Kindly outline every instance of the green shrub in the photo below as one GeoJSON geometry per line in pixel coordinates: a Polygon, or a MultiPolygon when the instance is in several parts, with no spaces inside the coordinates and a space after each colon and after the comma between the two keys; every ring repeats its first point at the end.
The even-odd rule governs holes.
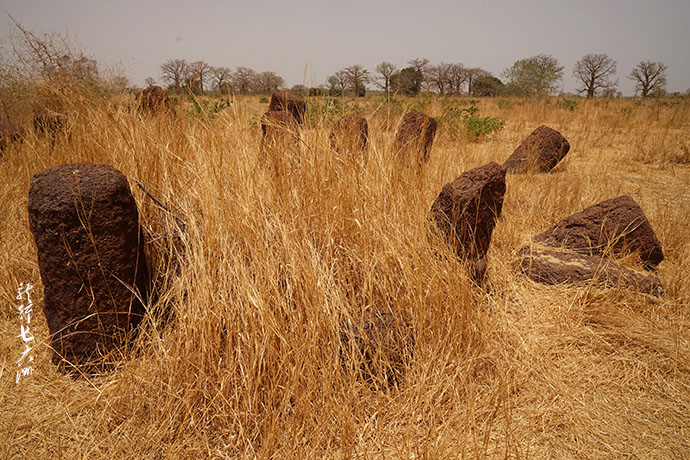
{"type": "Polygon", "coordinates": [[[467,135],[474,140],[481,138],[501,129],[505,126],[505,120],[497,117],[488,116],[486,117],[481,117],[469,115],[464,120],[467,135]]]}
{"type": "Polygon", "coordinates": [[[463,126],[466,134],[472,141],[477,141],[486,136],[501,129],[505,126],[505,120],[500,118],[491,116],[483,117],[478,116],[479,108],[476,106],[477,100],[470,100],[470,107],[461,107],[462,104],[457,101],[452,103],[448,102],[442,104],[444,106],[444,112],[441,119],[450,129],[451,133],[457,135],[463,126]]]}
{"type": "Polygon", "coordinates": [[[269,100],[267,96],[262,96],[259,101],[261,103],[269,103],[269,100]]]}

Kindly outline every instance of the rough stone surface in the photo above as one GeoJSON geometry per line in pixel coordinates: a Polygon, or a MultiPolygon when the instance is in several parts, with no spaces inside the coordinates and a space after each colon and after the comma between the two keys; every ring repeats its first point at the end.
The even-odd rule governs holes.
{"type": "Polygon", "coordinates": [[[509,173],[544,172],[550,172],[557,164],[568,152],[570,148],[570,144],[561,133],[542,124],[528,136],[505,162],[503,165],[509,173]]]}
{"type": "Polygon", "coordinates": [[[66,116],[57,112],[41,111],[35,111],[33,115],[33,128],[37,136],[44,136],[46,135],[50,137],[54,140],[57,136],[66,126],[66,116]]]}
{"type": "Polygon", "coordinates": [[[329,137],[331,149],[339,153],[355,159],[366,160],[366,153],[368,138],[368,125],[367,120],[363,117],[351,114],[342,117],[334,124],[329,137]]]}
{"type": "Polygon", "coordinates": [[[44,310],[51,336],[55,364],[67,370],[73,370],[67,361],[80,369],[102,368],[100,357],[125,343],[122,339],[140,322],[145,310],[143,304],[132,294],[131,289],[137,290],[143,299],[147,298],[148,274],[143,249],[143,236],[138,223],[138,211],[127,180],[120,172],[109,166],[96,164],[68,164],[40,171],[32,177],[29,193],[29,214],[30,228],[37,246],[39,267],[44,289],[44,310]]]}
{"type": "Polygon", "coordinates": [[[467,171],[451,182],[445,185],[430,209],[430,217],[443,236],[454,249],[459,259],[470,263],[474,281],[482,282],[487,266],[486,257],[496,220],[500,217],[506,188],[505,179],[506,170],[495,162],[467,171]]]}
{"type": "Polygon", "coordinates": [[[269,111],[287,111],[292,115],[297,124],[301,126],[303,124],[306,111],[306,102],[302,99],[296,96],[290,94],[284,91],[279,92],[274,92],[271,97],[269,105],[269,111]]]}
{"type": "Polygon", "coordinates": [[[155,115],[159,113],[167,113],[171,111],[171,109],[168,97],[164,90],[158,86],[151,86],[142,91],[139,96],[139,107],[141,112],[150,115],[155,115]]]}
{"type": "Polygon", "coordinates": [[[403,160],[408,157],[414,158],[419,166],[428,160],[433,143],[437,127],[437,123],[435,119],[419,112],[411,112],[404,115],[396,133],[394,141],[394,152],[403,160]]]}
{"type": "Polygon", "coordinates": [[[566,248],[590,255],[596,255],[603,254],[609,247],[616,255],[628,252],[637,252],[645,266],[649,268],[656,267],[664,258],[661,244],[649,222],[642,210],[632,197],[625,195],[601,202],[566,218],[544,232],[535,236],[533,240],[549,246],[566,248]]]}
{"type": "Polygon", "coordinates": [[[281,175],[285,173],[291,168],[297,166],[301,163],[300,135],[300,130],[299,126],[293,117],[288,111],[269,111],[264,114],[261,119],[262,140],[261,143],[260,155],[261,161],[268,161],[270,166],[276,174],[281,175]]]}
{"type": "Polygon", "coordinates": [[[415,340],[411,327],[400,316],[389,309],[383,309],[373,312],[367,312],[355,322],[347,321],[342,322],[340,326],[340,356],[345,365],[359,365],[357,372],[360,378],[370,383],[378,383],[391,387],[400,384],[406,367],[409,363],[413,355],[415,340]]]}
{"type": "Polygon", "coordinates": [[[552,285],[564,283],[573,284],[592,283],[606,287],[620,287],[626,289],[654,295],[661,295],[663,291],[660,281],[657,277],[644,273],[639,273],[616,264],[603,258],[584,255],[564,250],[531,248],[527,247],[520,250],[520,269],[531,279],[539,283],[552,285]]]}
{"type": "Polygon", "coordinates": [[[20,126],[14,124],[10,122],[4,120],[0,120],[0,152],[5,150],[9,145],[9,144],[14,142],[18,142],[22,140],[25,134],[25,130],[20,126]]]}

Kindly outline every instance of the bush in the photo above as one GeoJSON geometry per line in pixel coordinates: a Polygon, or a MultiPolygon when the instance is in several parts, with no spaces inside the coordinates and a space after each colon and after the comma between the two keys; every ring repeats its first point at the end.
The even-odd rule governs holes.
{"type": "Polygon", "coordinates": [[[259,101],[261,103],[269,103],[269,100],[267,96],[262,96],[259,101]]]}
{"type": "Polygon", "coordinates": [[[475,140],[488,135],[503,128],[505,124],[505,120],[495,117],[488,116],[486,117],[481,117],[470,115],[465,118],[464,123],[465,123],[467,135],[471,138],[475,140]]]}
{"type": "Polygon", "coordinates": [[[470,106],[461,108],[465,104],[457,101],[441,103],[445,110],[440,120],[449,125],[451,133],[457,135],[460,127],[464,127],[465,133],[471,140],[476,141],[488,135],[501,129],[505,126],[505,120],[500,118],[491,116],[483,117],[478,116],[479,109],[476,105],[478,101],[474,100],[469,100],[470,106]]]}

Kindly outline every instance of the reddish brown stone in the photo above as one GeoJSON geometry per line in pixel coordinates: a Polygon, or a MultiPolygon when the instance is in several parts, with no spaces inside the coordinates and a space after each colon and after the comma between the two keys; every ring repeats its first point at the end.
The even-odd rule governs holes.
{"type": "Polygon", "coordinates": [[[269,105],[269,111],[287,111],[292,115],[297,124],[301,126],[303,123],[306,110],[306,104],[304,100],[285,91],[274,92],[271,97],[269,105]]]}
{"type": "Polygon", "coordinates": [[[559,132],[544,125],[541,125],[530,134],[520,145],[506,161],[503,165],[509,173],[544,172],[550,172],[564,156],[568,153],[570,146],[567,140],[559,132]]]}
{"type": "Polygon", "coordinates": [[[132,288],[145,300],[148,292],[148,272],[143,250],[143,236],[138,223],[138,211],[127,180],[120,172],[109,166],[96,164],[68,164],[40,171],[33,176],[29,192],[29,214],[30,228],[37,246],[39,267],[44,289],[44,310],[51,336],[55,363],[70,370],[72,364],[80,369],[106,368],[101,358],[125,343],[125,339],[142,319],[145,308],[133,293],[132,288]]]}
{"type": "Polygon", "coordinates": [[[413,355],[415,340],[411,327],[400,316],[389,309],[384,309],[373,312],[367,312],[355,322],[345,321],[340,324],[340,356],[344,365],[355,365],[358,376],[369,383],[378,383],[391,387],[400,384],[406,367],[409,363],[413,355]]]}
{"type": "Polygon", "coordinates": [[[8,147],[10,143],[19,142],[24,138],[25,133],[25,129],[8,121],[0,120],[0,152],[4,151],[8,147]]]}
{"type": "Polygon", "coordinates": [[[366,159],[366,151],[368,139],[368,124],[366,118],[355,115],[349,114],[340,118],[334,125],[330,133],[329,137],[331,149],[343,155],[353,158],[366,159]]]}
{"type": "Polygon", "coordinates": [[[618,197],[604,201],[592,206],[561,221],[551,228],[544,232],[535,236],[533,240],[550,246],[567,248],[582,253],[593,255],[603,254],[609,247],[616,255],[637,251],[645,266],[649,268],[655,267],[662,261],[664,257],[661,245],[650,223],[637,203],[629,195],[623,195],[618,197]]]}
{"type": "Polygon", "coordinates": [[[588,256],[563,250],[547,249],[537,249],[525,247],[520,252],[520,269],[531,279],[539,283],[552,285],[565,283],[572,284],[592,283],[604,287],[619,287],[648,294],[659,295],[663,292],[659,279],[651,275],[636,272],[599,257],[588,256]]]}
{"type": "Polygon", "coordinates": [[[445,185],[440,194],[431,207],[430,217],[445,239],[455,251],[459,259],[470,263],[473,279],[480,283],[483,279],[487,267],[486,257],[495,223],[501,214],[504,194],[506,189],[505,178],[506,170],[501,166],[493,162],[484,166],[467,171],[451,182],[445,185]]]}
{"type": "Polygon", "coordinates": [[[150,115],[155,115],[161,113],[170,113],[171,109],[168,97],[164,90],[158,86],[151,86],[142,91],[139,96],[139,108],[141,112],[150,115]]]}
{"type": "Polygon", "coordinates": [[[435,119],[419,112],[411,112],[404,115],[396,133],[393,146],[395,154],[403,159],[410,156],[415,159],[418,165],[420,165],[428,160],[433,143],[437,126],[435,119]]]}
{"type": "Polygon", "coordinates": [[[294,119],[291,114],[285,111],[268,111],[261,117],[262,145],[267,146],[272,145],[291,149],[295,147],[299,148],[299,126],[294,119]]]}

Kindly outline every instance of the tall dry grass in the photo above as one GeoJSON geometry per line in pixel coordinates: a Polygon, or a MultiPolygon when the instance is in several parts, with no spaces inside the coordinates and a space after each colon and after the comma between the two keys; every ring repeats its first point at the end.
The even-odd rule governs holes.
{"type": "MultiPolygon", "coordinates": [[[[573,112],[558,108],[553,101],[479,100],[481,114],[506,118],[505,129],[478,143],[441,122],[429,164],[418,172],[393,168],[391,146],[395,125],[411,100],[392,108],[372,98],[355,107],[369,119],[369,162],[362,168],[330,153],[327,134],[334,117],[318,115],[302,131],[301,161],[280,175],[260,162],[258,118],[266,107],[255,97],[238,99],[219,115],[190,115],[189,105],[179,105],[177,118],[142,118],[130,109],[134,99],[91,101],[75,94],[67,108],[71,133],[55,143],[29,135],[23,144],[10,147],[0,162],[0,264],[0,357],[0,458],[320,458],[690,458],[690,246],[690,166],[686,158],[690,137],[689,102],[660,107],[621,100],[584,102],[573,112]],[[28,228],[27,195],[31,176],[39,170],[69,162],[109,163],[129,177],[147,236],[146,246],[157,294],[131,354],[110,374],[77,380],[58,374],[50,362],[48,331],[40,311],[42,292],[34,243],[28,228]],[[515,272],[516,252],[537,232],[593,203],[625,193],[632,195],[646,212],[667,254],[658,272],[667,292],[659,300],[617,289],[538,285],[515,272]],[[503,214],[493,234],[486,287],[473,287],[464,268],[451,258],[438,257],[427,241],[427,211],[443,185],[466,170],[493,161],[502,162],[539,123],[563,132],[573,149],[552,174],[509,176],[503,214]],[[414,355],[398,388],[364,382],[339,359],[339,324],[385,306],[394,308],[409,321],[416,335],[414,355]],[[16,360],[21,350],[15,295],[20,282],[32,282],[37,314],[31,328],[38,342],[34,374],[15,385],[16,360]],[[165,212],[135,185],[136,179],[169,207],[165,212]]],[[[441,103],[432,99],[426,107],[429,115],[441,116],[441,103]]],[[[620,261],[634,267],[633,256],[620,261]]]]}

